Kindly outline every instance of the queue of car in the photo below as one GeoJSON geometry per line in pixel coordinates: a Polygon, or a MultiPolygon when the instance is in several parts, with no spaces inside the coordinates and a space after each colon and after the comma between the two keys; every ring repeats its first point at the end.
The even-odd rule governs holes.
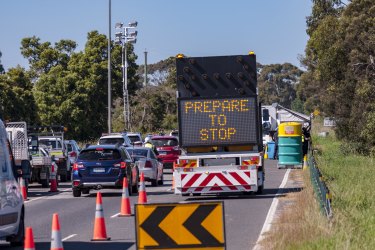
{"type": "Polygon", "coordinates": [[[123,182],[123,178],[127,178],[129,195],[138,193],[138,186],[140,178],[140,173],[144,173],[145,181],[150,182],[152,186],[163,185],[164,177],[163,172],[164,168],[172,168],[173,162],[177,160],[178,156],[181,152],[178,146],[178,140],[176,136],[153,136],[147,135],[153,145],[153,148],[143,147],[143,142],[141,133],[112,133],[101,136],[97,144],[88,146],[80,151],[74,162],[72,172],[72,189],[74,197],[79,197],[83,194],[89,194],[90,190],[95,189],[112,188],[121,187],[123,182]]]}

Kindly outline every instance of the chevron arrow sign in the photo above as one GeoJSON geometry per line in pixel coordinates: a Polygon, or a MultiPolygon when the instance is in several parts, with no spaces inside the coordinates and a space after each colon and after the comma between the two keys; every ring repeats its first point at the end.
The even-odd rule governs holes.
{"type": "Polygon", "coordinates": [[[137,249],[171,249],[198,248],[225,249],[224,213],[223,206],[223,202],[206,202],[202,203],[173,203],[151,204],[135,204],[135,223],[136,231],[137,249]]]}

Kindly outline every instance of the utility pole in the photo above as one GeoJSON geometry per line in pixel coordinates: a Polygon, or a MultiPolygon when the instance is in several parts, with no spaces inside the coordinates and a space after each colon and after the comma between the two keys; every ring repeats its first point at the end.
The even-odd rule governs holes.
{"type": "Polygon", "coordinates": [[[111,114],[112,110],[111,93],[111,0],[109,0],[109,20],[108,41],[108,49],[107,47],[108,53],[107,52],[108,55],[108,119],[108,133],[111,133],[111,114]]]}
{"type": "Polygon", "coordinates": [[[144,87],[148,86],[147,85],[147,73],[148,75],[147,68],[147,53],[148,53],[146,49],[145,49],[144,53],[145,57],[144,68],[144,87]]]}

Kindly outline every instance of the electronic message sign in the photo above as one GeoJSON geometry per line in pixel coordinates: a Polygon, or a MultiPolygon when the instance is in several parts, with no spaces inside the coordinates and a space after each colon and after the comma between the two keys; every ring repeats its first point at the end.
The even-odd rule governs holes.
{"type": "Polygon", "coordinates": [[[231,98],[179,99],[180,143],[183,147],[192,146],[219,146],[232,145],[255,144],[257,143],[257,105],[255,97],[237,97],[231,98]]]}

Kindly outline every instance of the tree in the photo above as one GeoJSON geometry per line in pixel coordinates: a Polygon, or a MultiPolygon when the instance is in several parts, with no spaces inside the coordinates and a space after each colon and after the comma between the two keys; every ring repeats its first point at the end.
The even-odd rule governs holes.
{"type": "Polygon", "coordinates": [[[290,108],[293,101],[296,97],[296,86],[299,82],[299,79],[302,74],[301,70],[289,63],[282,64],[260,65],[259,69],[258,78],[259,97],[260,101],[264,104],[270,105],[275,102],[285,107],[290,108]]]}
{"type": "Polygon", "coordinates": [[[4,68],[1,62],[1,60],[2,54],[0,50],[0,74],[4,74],[5,72],[4,68]]]}
{"type": "Polygon", "coordinates": [[[37,113],[37,107],[33,95],[32,88],[33,90],[33,85],[30,78],[28,72],[24,69],[19,66],[15,68],[11,68],[4,74],[0,75],[0,113],[3,113],[3,118],[7,120],[16,121],[25,121],[30,124],[34,124],[39,121],[37,113]]]}

